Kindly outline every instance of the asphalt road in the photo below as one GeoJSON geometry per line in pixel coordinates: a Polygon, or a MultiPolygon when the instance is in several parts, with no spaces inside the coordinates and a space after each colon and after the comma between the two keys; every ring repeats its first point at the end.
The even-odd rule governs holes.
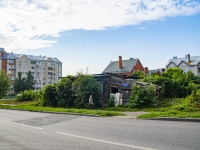
{"type": "Polygon", "coordinates": [[[59,114],[44,113],[20,111],[0,109],[0,150],[105,150],[153,150],[157,149],[162,150],[200,150],[200,123],[190,122],[161,121],[129,119],[114,117],[94,117],[73,115],[59,114]]]}

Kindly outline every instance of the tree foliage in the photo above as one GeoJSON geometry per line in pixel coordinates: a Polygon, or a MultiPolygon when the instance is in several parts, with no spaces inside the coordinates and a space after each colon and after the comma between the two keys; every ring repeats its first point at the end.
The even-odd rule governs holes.
{"type": "Polygon", "coordinates": [[[25,80],[25,89],[28,90],[33,90],[34,89],[34,85],[35,83],[34,78],[30,70],[29,72],[28,70],[27,77],[25,80]]]}
{"type": "Polygon", "coordinates": [[[22,78],[22,72],[18,72],[18,79],[17,77],[14,83],[14,90],[16,93],[23,92],[26,90],[32,90],[34,89],[34,85],[35,83],[33,75],[32,76],[31,71],[28,71],[27,76],[26,78],[22,78]]]}
{"type": "Polygon", "coordinates": [[[63,78],[57,85],[57,91],[58,97],[57,95],[58,105],[60,107],[69,107],[73,105],[72,89],[72,83],[70,79],[68,78],[63,78]]]}
{"type": "Polygon", "coordinates": [[[46,85],[44,89],[43,101],[44,99],[43,104],[45,106],[56,107],[58,106],[57,95],[58,95],[57,93],[57,89],[56,85],[46,85]]]}
{"type": "Polygon", "coordinates": [[[17,93],[25,91],[25,78],[22,78],[22,72],[18,72],[18,78],[15,79],[14,85],[14,89],[15,93],[17,93]]]}
{"type": "Polygon", "coordinates": [[[80,108],[84,108],[87,107],[88,104],[88,100],[91,94],[93,97],[94,103],[97,108],[99,105],[99,85],[97,81],[95,80],[93,76],[85,75],[79,75],[75,82],[73,84],[73,91],[75,95],[75,99],[74,103],[76,107],[80,108]]]}
{"type": "Polygon", "coordinates": [[[0,71],[0,99],[6,94],[9,89],[10,85],[10,81],[8,76],[7,75],[4,71],[0,71]]]}
{"type": "Polygon", "coordinates": [[[161,92],[161,98],[175,98],[175,97],[179,98],[186,97],[186,96],[191,94],[193,90],[194,91],[195,91],[200,88],[200,87],[197,83],[196,85],[193,81],[195,77],[196,78],[194,74],[190,71],[186,73],[184,73],[181,69],[177,68],[169,68],[160,76],[156,75],[149,78],[144,78],[144,80],[142,81],[148,82],[159,85],[162,87],[161,92]]]}
{"type": "Polygon", "coordinates": [[[128,106],[132,108],[138,108],[154,106],[156,104],[157,100],[156,91],[156,87],[152,84],[151,84],[145,88],[141,88],[141,87],[135,84],[134,85],[131,90],[131,95],[130,93],[129,99],[128,106]]]}

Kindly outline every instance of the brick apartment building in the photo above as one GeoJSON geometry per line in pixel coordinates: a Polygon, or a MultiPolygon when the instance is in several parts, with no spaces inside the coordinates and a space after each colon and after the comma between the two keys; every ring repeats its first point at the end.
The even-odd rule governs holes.
{"type": "Polygon", "coordinates": [[[53,57],[37,56],[20,54],[8,53],[3,49],[5,48],[0,48],[0,70],[4,70],[10,77],[11,86],[10,89],[9,93],[14,93],[13,84],[15,80],[18,76],[18,72],[22,72],[22,77],[27,77],[27,71],[31,71],[35,81],[35,85],[34,85],[36,90],[41,89],[46,85],[49,84],[57,83],[62,75],[62,62],[57,59],[58,58],[53,57]]]}

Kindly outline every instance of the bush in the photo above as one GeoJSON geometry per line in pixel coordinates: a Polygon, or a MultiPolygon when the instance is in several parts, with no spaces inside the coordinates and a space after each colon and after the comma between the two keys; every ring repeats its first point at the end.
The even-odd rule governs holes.
{"type": "Polygon", "coordinates": [[[130,108],[140,108],[144,107],[155,106],[157,98],[156,93],[156,88],[155,86],[151,84],[145,89],[141,88],[141,87],[136,85],[135,83],[131,90],[131,93],[129,97],[129,101],[128,104],[130,108]]]}
{"type": "Polygon", "coordinates": [[[186,98],[188,102],[188,103],[190,106],[200,108],[200,90],[196,90],[198,91],[193,91],[191,95],[186,98]]]}
{"type": "Polygon", "coordinates": [[[114,107],[115,105],[115,97],[114,96],[110,96],[109,100],[108,101],[108,107],[114,107]]]}
{"type": "Polygon", "coordinates": [[[75,102],[74,100],[75,107],[80,108],[87,108],[88,103],[90,95],[92,94],[95,107],[99,107],[100,106],[99,93],[99,85],[98,83],[93,76],[85,75],[79,75],[75,82],[73,84],[73,91],[75,95],[75,102]]]}
{"type": "Polygon", "coordinates": [[[57,85],[57,90],[58,98],[57,96],[58,103],[58,107],[69,107],[73,105],[72,89],[72,82],[67,78],[63,78],[57,85]]]}
{"type": "Polygon", "coordinates": [[[57,89],[56,85],[47,85],[47,87],[46,85],[44,89],[43,100],[43,105],[45,106],[56,107],[58,106],[57,95],[57,89]]]}
{"type": "Polygon", "coordinates": [[[42,92],[41,91],[37,91],[27,90],[29,91],[25,91],[22,93],[17,95],[17,101],[23,102],[24,101],[32,101],[41,99],[42,95],[42,92]]]}

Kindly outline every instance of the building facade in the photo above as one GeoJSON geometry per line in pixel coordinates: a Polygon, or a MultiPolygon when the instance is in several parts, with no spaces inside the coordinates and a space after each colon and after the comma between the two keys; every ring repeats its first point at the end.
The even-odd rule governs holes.
{"type": "Polygon", "coordinates": [[[181,58],[177,58],[176,56],[169,60],[166,66],[166,68],[172,68],[177,67],[184,71],[185,73],[189,71],[192,71],[195,75],[200,77],[200,56],[190,56],[190,54],[186,55],[185,57],[181,58]]]}
{"type": "Polygon", "coordinates": [[[45,85],[57,83],[62,75],[62,62],[56,58],[52,57],[39,56],[27,55],[20,54],[8,53],[4,52],[2,56],[0,61],[1,63],[1,67],[0,69],[5,71],[10,77],[10,81],[11,85],[9,93],[14,93],[13,83],[18,76],[18,72],[22,72],[22,78],[26,78],[27,76],[28,71],[31,71],[35,81],[35,85],[34,86],[36,90],[42,89],[45,85]]]}

